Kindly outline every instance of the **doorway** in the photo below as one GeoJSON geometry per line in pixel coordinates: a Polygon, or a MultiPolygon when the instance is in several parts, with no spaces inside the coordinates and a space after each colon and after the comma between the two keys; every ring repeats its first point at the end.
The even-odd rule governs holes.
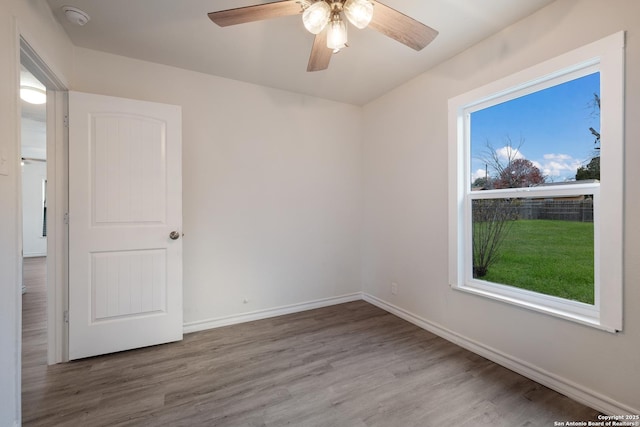
{"type": "Polygon", "coordinates": [[[47,98],[45,85],[21,64],[20,77],[20,96],[21,112],[20,116],[21,142],[22,223],[22,362],[23,376],[35,366],[47,364],[47,288],[46,267],[47,245],[47,145],[46,118],[47,98]]]}
{"type": "MultiPolygon", "coordinates": [[[[29,338],[38,337],[33,341],[28,341],[28,346],[36,342],[41,352],[37,359],[44,365],[67,361],[66,330],[63,313],[66,309],[66,257],[67,234],[64,218],[67,208],[66,133],[65,120],[67,107],[66,102],[66,84],[58,78],[36,52],[25,38],[20,36],[20,119],[21,144],[20,155],[22,174],[20,181],[22,237],[20,247],[22,254],[19,282],[22,286],[23,303],[28,302],[29,306],[24,314],[32,317],[28,320],[24,316],[23,332],[30,327],[29,338]],[[35,312],[40,326],[36,327],[32,322],[35,312]]],[[[25,355],[33,357],[28,347],[25,355]]]]}

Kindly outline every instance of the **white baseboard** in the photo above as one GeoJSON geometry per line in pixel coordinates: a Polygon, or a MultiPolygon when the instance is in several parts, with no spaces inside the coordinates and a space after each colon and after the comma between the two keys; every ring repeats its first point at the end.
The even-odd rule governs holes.
{"type": "Polygon", "coordinates": [[[361,292],[357,292],[351,294],[335,297],[326,298],[318,300],[279,307],[240,314],[191,322],[184,323],[183,328],[184,333],[191,333],[236,324],[258,320],[320,308],[364,299],[361,292]]]}
{"type": "Polygon", "coordinates": [[[380,308],[462,347],[554,390],[574,400],[584,404],[607,415],[640,414],[640,408],[633,408],[613,400],[608,397],[554,374],[548,372],[522,360],[513,357],[483,344],[469,339],[439,325],[418,316],[410,312],[371,295],[363,293],[364,300],[380,308]]]}

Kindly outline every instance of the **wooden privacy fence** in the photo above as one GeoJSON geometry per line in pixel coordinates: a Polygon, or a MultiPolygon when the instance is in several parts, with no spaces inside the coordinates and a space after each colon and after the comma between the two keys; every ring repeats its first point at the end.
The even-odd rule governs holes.
{"type": "Polygon", "coordinates": [[[519,219],[535,219],[558,220],[586,222],[593,222],[593,199],[588,199],[580,200],[527,199],[518,201],[518,213],[519,219]]]}

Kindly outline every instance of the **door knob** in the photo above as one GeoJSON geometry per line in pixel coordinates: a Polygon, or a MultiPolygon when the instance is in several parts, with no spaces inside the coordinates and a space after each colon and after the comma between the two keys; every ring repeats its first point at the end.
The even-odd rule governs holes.
{"type": "Polygon", "coordinates": [[[180,233],[177,231],[172,231],[169,235],[170,239],[175,240],[176,240],[180,237],[180,233]]]}

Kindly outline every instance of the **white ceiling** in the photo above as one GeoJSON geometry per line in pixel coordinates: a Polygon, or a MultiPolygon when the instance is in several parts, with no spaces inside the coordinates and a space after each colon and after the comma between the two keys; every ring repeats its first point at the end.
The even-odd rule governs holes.
{"type": "Polygon", "coordinates": [[[212,23],[207,16],[208,12],[269,2],[262,0],[47,0],[55,15],[62,24],[74,45],[233,79],[358,105],[363,105],[489,36],[536,11],[554,0],[384,0],[385,4],[434,28],[440,32],[434,42],[421,51],[417,52],[371,29],[359,30],[351,26],[349,30],[349,48],[333,56],[328,70],[311,73],[305,72],[314,36],[304,29],[300,17],[292,16],[222,28],[212,23]],[[73,5],[88,13],[92,19],[83,28],[68,23],[59,7],[64,5],[73,5]]]}

